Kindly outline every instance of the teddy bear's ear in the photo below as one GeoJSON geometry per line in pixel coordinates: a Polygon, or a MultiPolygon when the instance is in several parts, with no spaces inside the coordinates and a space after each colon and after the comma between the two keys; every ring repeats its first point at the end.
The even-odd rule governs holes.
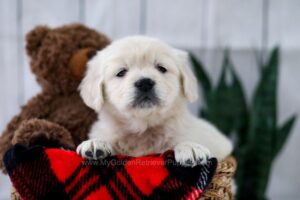
{"type": "Polygon", "coordinates": [[[43,40],[50,30],[50,28],[46,26],[37,26],[26,35],[26,50],[28,55],[30,56],[34,56],[36,55],[38,51],[40,46],[41,46],[43,40]]]}
{"type": "Polygon", "coordinates": [[[73,76],[78,80],[82,80],[83,77],[85,73],[86,69],[87,62],[96,54],[96,49],[90,48],[84,48],[80,49],[72,55],[72,56],[69,62],[68,67],[73,76]]]}

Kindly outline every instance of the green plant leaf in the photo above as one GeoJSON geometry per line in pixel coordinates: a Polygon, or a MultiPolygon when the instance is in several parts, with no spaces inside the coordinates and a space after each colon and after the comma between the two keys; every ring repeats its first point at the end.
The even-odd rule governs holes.
{"type": "Polygon", "coordinates": [[[252,113],[250,117],[251,128],[250,131],[250,140],[255,143],[254,138],[262,132],[261,134],[267,136],[261,131],[266,131],[271,134],[268,137],[272,135],[276,132],[277,116],[277,96],[278,74],[279,52],[279,48],[275,48],[272,52],[269,60],[264,68],[262,75],[255,91],[252,103],[252,113]]]}
{"type": "Polygon", "coordinates": [[[196,57],[196,56],[190,53],[190,58],[193,68],[195,72],[196,77],[202,89],[202,92],[206,102],[210,101],[209,100],[209,97],[212,90],[212,85],[210,80],[202,64],[196,57]]]}
{"type": "Polygon", "coordinates": [[[290,134],[292,127],[293,127],[297,117],[295,115],[291,117],[282,125],[282,127],[277,130],[277,135],[275,147],[274,152],[274,158],[282,148],[285,143],[287,139],[290,134]]]}
{"type": "Polygon", "coordinates": [[[224,58],[222,66],[222,70],[217,86],[213,91],[207,104],[208,105],[206,113],[207,119],[216,125],[221,131],[227,135],[231,134],[234,130],[236,132],[243,131],[245,135],[246,133],[247,120],[248,116],[247,105],[241,82],[238,77],[234,69],[233,63],[230,58],[229,52],[227,49],[224,54],[224,58]]]}
{"type": "Polygon", "coordinates": [[[266,73],[265,70],[272,70],[272,66],[277,66],[278,69],[279,61],[279,57],[280,51],[279,47],[275,47],[272,51],[268,60],[269,61],[262,65],[263,70],[262,74],[265,74],[266,73]]]}
{"type": "Polygon", "coordinates": [[[222,66],[222,70],[217,86],[213,90],[211,94],[210,98],[207,104],[207,114],[208,120],[218,127],[221,131],[227,135],[230,134],[231,130],[233,129],[233,125],[231,113],[231,92],[229,84],[227,84],[226,79],[227,73],[229,73],[228,68],[228,59],[225,55],[222,66]]]}
{"type": "Polygon", "coordinates": [[[245,95],[243,87],[241,82],[235,71],[235,69],[228,56],[229,68],[231,72],[232,79],[232,83],[230,87],[231,93],[232,116],[233,126],[233,131],[235,131],[238,136],[237,139],[237,148],[240,148],[246,143],[248,126],[249,113],[245,95]]]}
{"type": "Polygon", "coordinates": [[[277,135],[276,133],[277,115],[277,95],[278,73],[279,53],[279,49],[275,48],[272,52],[270,57],[262,72],[260,79],[255,91],[251,107],[249,134],[247,139],[248,143],[244,157],[246,158],[243,162],[241,168],[247,168],[247,170],[243,170],[243,174],[240,174],[239,181],[239,189],[238,194],[240,199],[249,196],[253,199],[261,199],[265,198],[265,190],[266,190],[270,172],[271,165],[273,160],[273,145],[277,135]]]}

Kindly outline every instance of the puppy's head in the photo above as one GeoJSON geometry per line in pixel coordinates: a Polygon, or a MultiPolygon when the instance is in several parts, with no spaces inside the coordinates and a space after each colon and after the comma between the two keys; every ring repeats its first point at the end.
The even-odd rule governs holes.
{"type": "Polygon", "coordinates": [[[147,113],[161,113],[175,108],[176,103],[180,100],[185,99],[192,101],[197,100],[197,87],[196,80],[188,66],[188,57],[187,53],[173,48],[162,42],[156,39],[140,36],[135,36],[117,40],[103,50],[98,52],[94,58],[88,64],[88,68],[87,73],[80,86],[81,95],[86,104],[97,111],[99,111],[106,104],[112,107],[121,114],[123,113],[139,115],[147,113]]]}

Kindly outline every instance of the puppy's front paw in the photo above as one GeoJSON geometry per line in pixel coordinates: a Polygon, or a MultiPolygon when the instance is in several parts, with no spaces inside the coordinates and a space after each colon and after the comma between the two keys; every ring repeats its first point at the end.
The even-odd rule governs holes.
{"type": "Polygon", "coordinates": [[[112,148],[110,144],[101,140],[96,139],[93,139],[82,142],[78,147],[77,146],[76,152],[83,157],[90,159],[102,159],[111,155],[112,155],[112,148]]]}
{"type": "Polygon", "coordinates": [[[193,167],[197,165],[198,164],[206,164],[208,160],[210,157],[210,151],[205,147],[199,144],[190,142],[186,142],[182,143],[177,144],[174,149],[175,156],[175,160],[181,164],[181,165],[186,166],[193,167]]]}

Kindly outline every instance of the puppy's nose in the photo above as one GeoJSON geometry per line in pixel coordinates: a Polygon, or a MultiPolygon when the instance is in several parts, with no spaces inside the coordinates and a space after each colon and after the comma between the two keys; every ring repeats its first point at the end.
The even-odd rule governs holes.
{"type": "Polygon", "coordinates": [[[139,90],[143,92],[147,92],[151,90],[154,87],[155,83],[152,79],[148,78],[144,78],[140,79],[134,83],[135,87],[139,90]]]}

